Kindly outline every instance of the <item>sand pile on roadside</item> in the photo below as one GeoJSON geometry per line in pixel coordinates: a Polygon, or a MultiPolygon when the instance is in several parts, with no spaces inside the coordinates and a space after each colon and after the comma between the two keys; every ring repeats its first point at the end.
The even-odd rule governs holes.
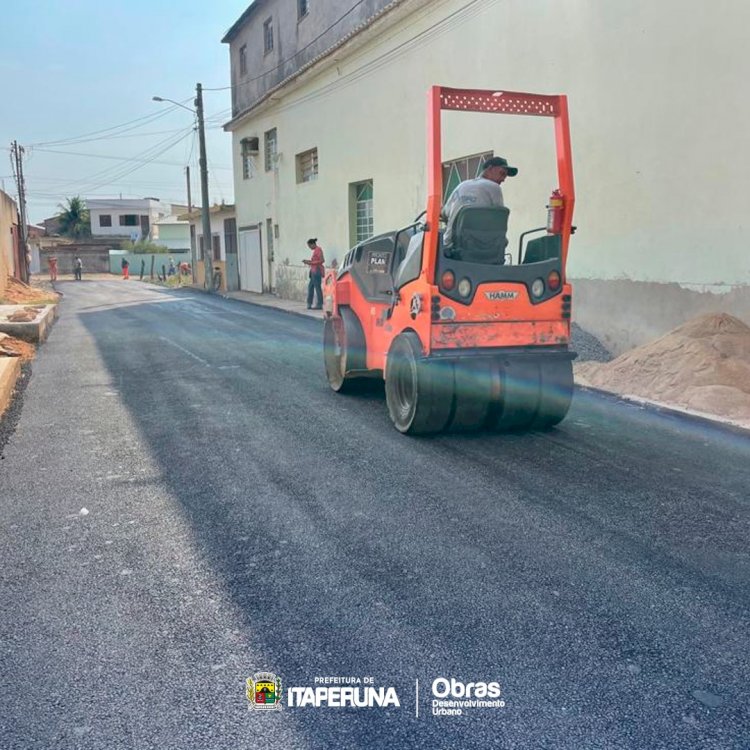
{"type": "Polygon", "coordinates": [[[0,304],[39,305],[54,304],[59,301],[59,295],[55,292],[37,288],[28,285],[12,277],[8,277],[8,284],[5,290],[0,296],[0,304]]]}
{"type": "Polygon", "coordinates": [[[575,366],[576,379],[578,383],[625,395],[634,395],[647,399],[729,419],[750,426],[750,327],[730,315],[721,313],[703,315],[691,320],[658,339],[628,352],[608,363],[585,362],[575,366]]]}

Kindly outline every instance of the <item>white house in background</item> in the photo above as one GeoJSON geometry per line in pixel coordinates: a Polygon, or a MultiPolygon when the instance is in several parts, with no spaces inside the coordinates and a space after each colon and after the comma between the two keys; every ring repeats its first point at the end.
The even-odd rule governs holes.
{"type": "MultiPolygon", "coordinates": [[[[245,282],[242,286],[238,256],[238,240],[235,208],[234,204],[225,204],[211,206],[209,210],[211,227],[210,258],[213,268],[220,268],[222,275],[222,291],[231,291],[250,288],[245,282]]],[[[196,258],[195,278],[198,285],[203,285],[204,275],[204,251],[207,243],[204,243],[202,224],[202,213],[200,208],[195,208],[192,212],[180,214],[177,218],[188,223],[189,229],[190,247],[196,258]]]]}
{"type": "Polygon", "coordinates": [[[87,199],[86,203],[90,216],[92,236],[126,238],[135,241],[152,238],[151,232],[153,225],[166,217],[185,210],[187,206],[162,203],[158,198],[144,198],[142,199],[87,199]]]}
{"type": "Polygon", "coordinates": [[[185,220],[181,220],[175,215],[171,215],[160,219],[152,224],[151,233],[151,238],[156,244],[167,247],[170,250],[177,252],[190,252],[190,223],[185,220]]]}

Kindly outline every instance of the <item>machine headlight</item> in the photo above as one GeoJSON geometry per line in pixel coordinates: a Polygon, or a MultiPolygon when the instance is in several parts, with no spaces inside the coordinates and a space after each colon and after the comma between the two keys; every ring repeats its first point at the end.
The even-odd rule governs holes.
{"type": "Polygon", "coordinates": [[[537,298],[541,297],[544,293],[545,287],[543,279],[539,278],[532,283],[531,288],[531,292],[533,297],[537,298]]]}
{"type": "Polygon", "coordinates": [[[472,287],[469,278],[463,278],[458,285],[458,293],[463,297],[467,297],[470,295],[472,287]]]}

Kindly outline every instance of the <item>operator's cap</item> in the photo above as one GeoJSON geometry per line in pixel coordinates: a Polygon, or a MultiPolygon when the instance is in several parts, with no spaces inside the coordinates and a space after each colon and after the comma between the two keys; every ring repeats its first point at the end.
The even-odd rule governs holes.
{"type": "Polygon", "coordinates": [[[501,157],[491,157],[484,161],[481,168],[481,172],[491,167],[500,167],[504,168],[509,176],[514,176],[518,174],[518,169],[509,165],[506,159],[501,157]]]}

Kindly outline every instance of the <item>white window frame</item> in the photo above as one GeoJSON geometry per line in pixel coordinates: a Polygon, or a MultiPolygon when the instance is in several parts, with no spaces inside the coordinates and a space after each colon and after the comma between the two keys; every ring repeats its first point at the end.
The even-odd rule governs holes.
{"type": "Polygon", "coordinates": [[[269,172],[274,170],[276,165],[277,147],[277,130],[275,127],[264,133],[264,163],[265,171],[269,172]]]}

